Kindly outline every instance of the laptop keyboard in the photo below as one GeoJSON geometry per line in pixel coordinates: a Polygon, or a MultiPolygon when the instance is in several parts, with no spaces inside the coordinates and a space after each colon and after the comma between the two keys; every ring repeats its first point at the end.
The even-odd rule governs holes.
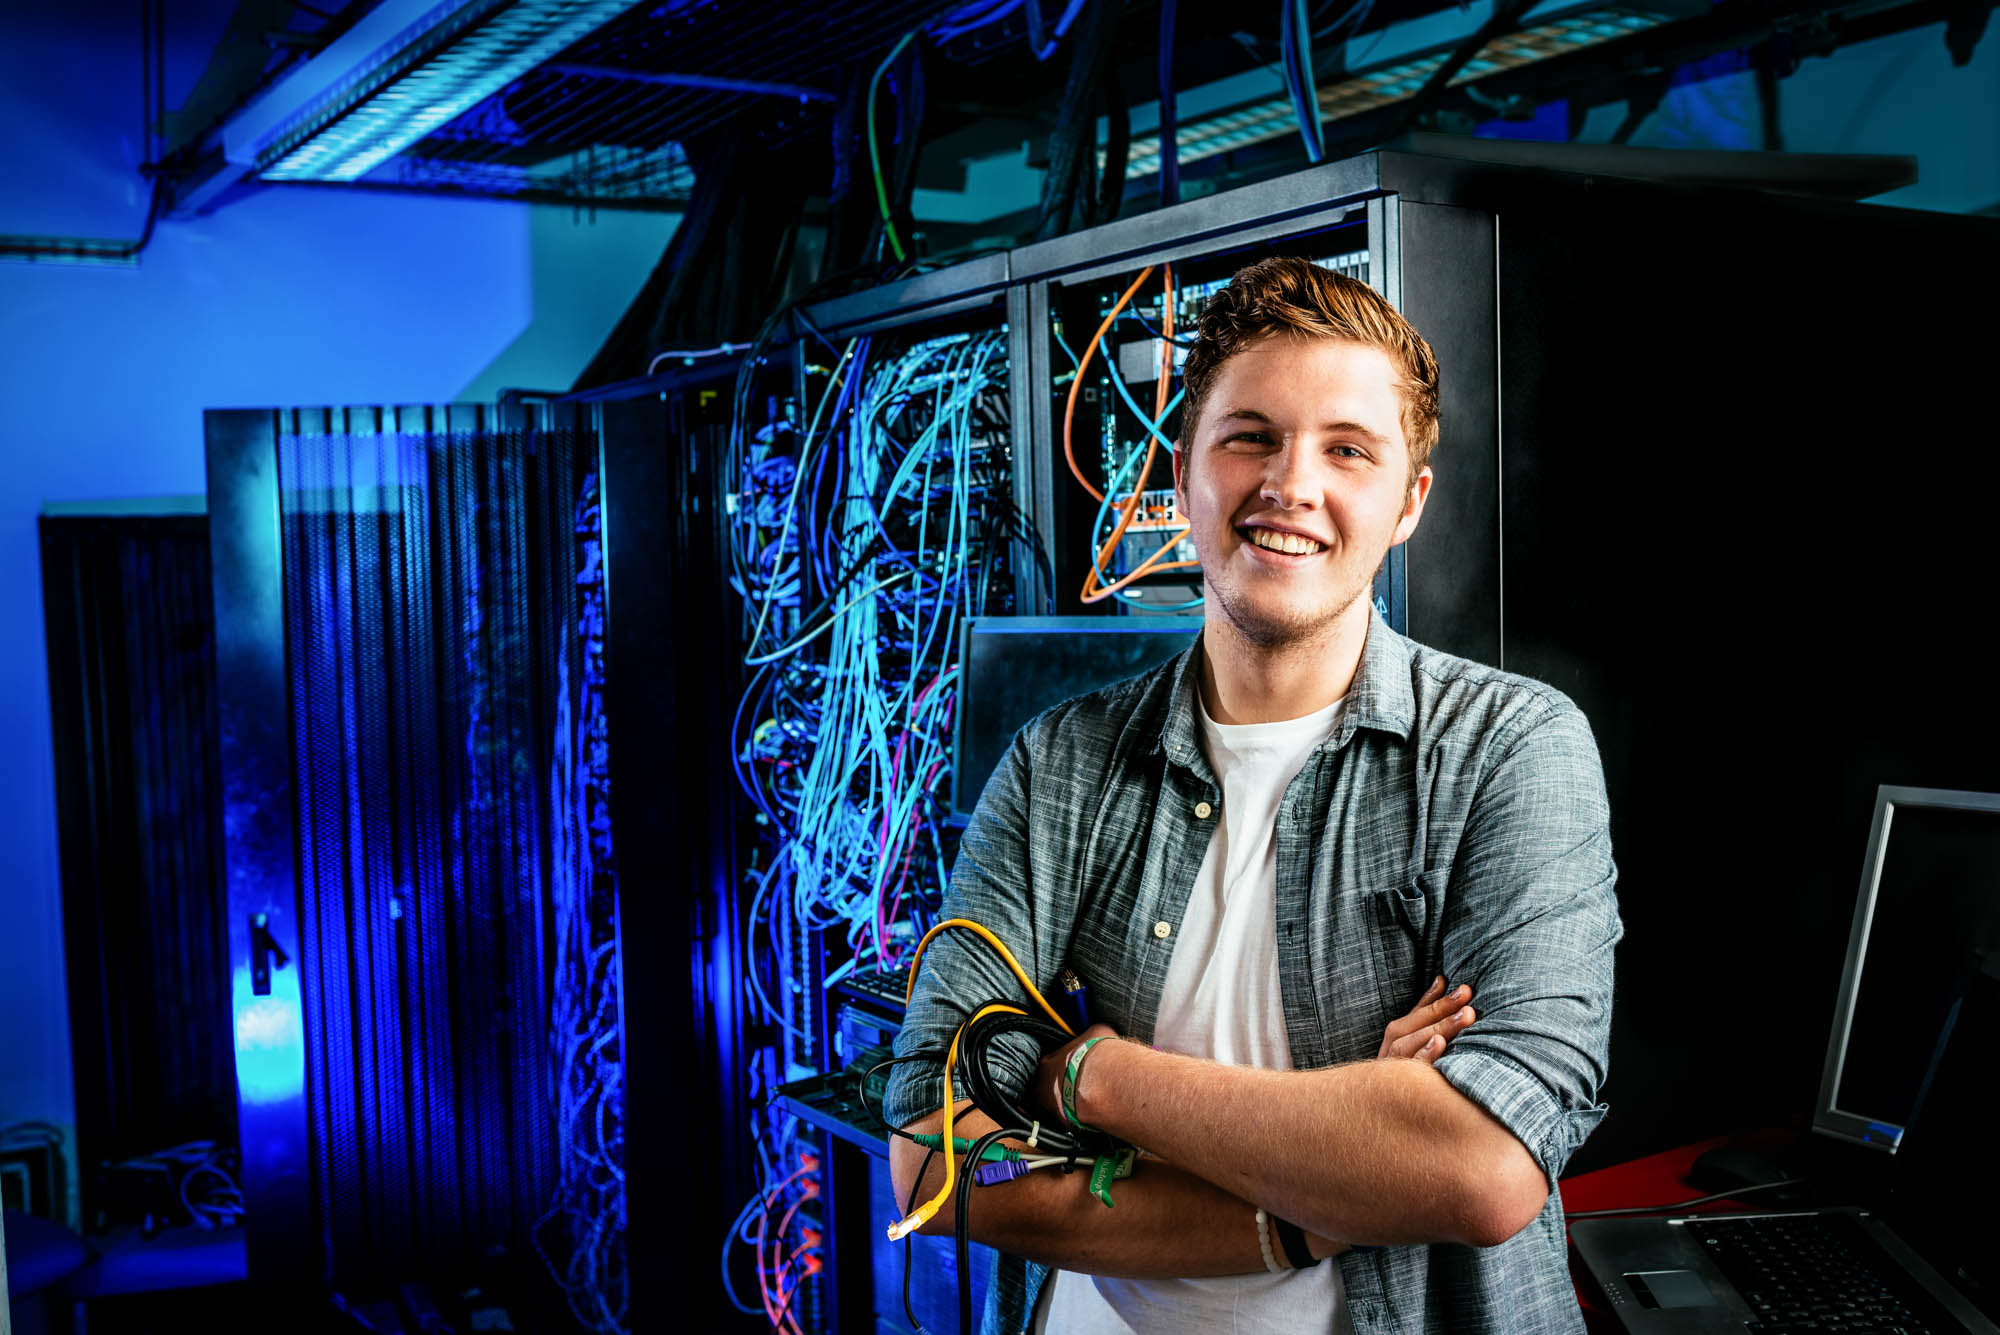
{"type": "Polygon", "coordinates": [[[1927,1300],[1910,1293],[1907,1298],[1884,1277],[1901,1271],[1847,1215],[1831,1214],[1691,1220],[1684,1226],[1717,1263],[1755,1314],[1747,1329],[1762,1335],[1784,1335],[1789,1332],[1892,1332],[1896,1335],[1928,1335],[1937,1329],[1912,1307],[1927,1300]]]}

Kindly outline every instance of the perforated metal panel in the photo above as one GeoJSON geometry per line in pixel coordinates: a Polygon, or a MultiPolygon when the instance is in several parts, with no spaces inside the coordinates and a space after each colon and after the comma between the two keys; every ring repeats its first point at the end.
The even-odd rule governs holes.
{"type": "Polygon", "coordinates": [[[522,1248],[550,1201],[556,1175],[556,1111],[550,1047],[550,888],[556,854],[551,782],[561,688],[580,677],[574,662],[578,564],[572,526],[587,442],[576,429],[508,430],[477,411],[356,411],[290,415],[276,438],[300,909],[299,956],[312,1202],[326,1275],[339,1284],[393,1282],[403,1268],[463,1261],[497,1245],[522,1248]]]}

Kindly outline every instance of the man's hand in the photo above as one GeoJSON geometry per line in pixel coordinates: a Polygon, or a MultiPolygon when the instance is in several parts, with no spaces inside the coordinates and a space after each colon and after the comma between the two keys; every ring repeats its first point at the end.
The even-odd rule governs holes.
{"type": "Polygon", "coordinates": [[[1393,1057],[1412,1058],[1430,1063],[1443,1053],[1449,1040],[1470,1026],[1476,1017],[1470,1004],[1471,987],[1463,984],[1447,993],[1445,978],[1440,974],[1409,1013],[1387,1025],[1377,1059],[1393,1057]]]}

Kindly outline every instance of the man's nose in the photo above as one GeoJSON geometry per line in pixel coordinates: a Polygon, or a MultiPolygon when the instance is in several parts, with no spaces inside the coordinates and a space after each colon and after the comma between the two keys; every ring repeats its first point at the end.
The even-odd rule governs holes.
{"type": "Polygon", "coordinates": [[[1292,441],[1269,456],[1261,496],[1266,501],[1286,509],[1292,509],[1311,504],[1318,495],[1316,454],[1292,441]]]}

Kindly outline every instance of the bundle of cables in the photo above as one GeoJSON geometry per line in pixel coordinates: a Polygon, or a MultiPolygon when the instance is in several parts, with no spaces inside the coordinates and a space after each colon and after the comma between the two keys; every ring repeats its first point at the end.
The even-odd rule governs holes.
{"type": "MultiPolygon", "coordinates": [[[[1154,266],[1145,267],[1114,303],[1079,357],[1057,331],[1055,339],[1076,366],[1065,400],[1062,430],[1064,456],[1074,479],[1099,505],[1092,533],[1092,562],[1079,596],[1087,606],[1114,597],[1136,602],[1130,586],[1149,575],[1199,567],[1198,559],[1167,560],[1191,529],[1185,522],[1168,532],[1155,552],[1118,578],[1107,573],[1106,564],[1119,547],[1139,510],[1161,446],[1171,455],[1175,445],[1162,429],[1183,398],[1182,390],[1170,390],[1176,346],[1174,314],[1177,302],[1172,265],[1163,266],[1162,321],[1159,336],[1161,359],[1152,413],[1145,412],[1134,399],[1108,352],[1101,361],[1108,379],[1147,433],[1143,451],[1135,448],[1112,476],[1108,489],[1100,489],[1086,476],[1077,459],[1074,444],[1076,406],[1086,374],[1110,331],[1154,272],[1154,266]],[[1115,515],[1115,524],[1100,543],[1099,535],[1115,515]]],[[[1153,610],[1181,610],[1201,606],[1199,598],[1172,609],[1145,604],[1153,610]]]]}
{"type": "MultiPolygon", "coordinates": [[[[1042,1113],[1020,1101],[997,1074],[999,1044],[1013,1034],[1027,1035],[1049,1053],[1072,1041],[1076,1031],[1034,985],[1011,952],[989,929],[965,918],[939,921],[918,944],[912,959],[908,994],[913,996],[922,954],[939,934],[952,929],[971,932],[994,950],[1048,1020],[1043,1020],[1006,1001],[992,1001],[976,1008],[955,1034],[945,1055],[943,1123],[937,1135],[913,1135],[882,1120],[888,1133],[911,1140],[928,1150],[902,1219],[888,1230],[890,1240],[905,1240],[905,1306],[908,1313],[908,1239],[952,1197],[955,1217],[954,1231],[961,1331],[971,1331],[969,1192],[961,1188],[960,1161],[971,1166],[969,1176],[980,1186],[998,1185],[1042,1168],[1069,1173],[1088,1163],[1091,1194],[1111,1208],[1110,1182],[1131,1174],[1139,1153],[1133,1146],[1080,1123],[1064,1126],[1046,1122],[1042,1113]],[[998,1125],[970,1141],[954,1135],[957,1110],[952,1081],[961,1075],[971,1101],[998,1125]],[[944,1155],[945,1177],[939,1192],[919,1206],[916,1199],[934,1154],[944,1155]],[[1025,1151],[1002,1143],[1010,1139],[1025,1142],[1025,1151]]],[[[881,1065],[938,1058],[937,1053],[897,1057],[881,1065]]]]}
{"type": "Polygon", "coordinates": [[[1306,0],[1281,0],[1281,58],[1287,90],[1297,120],[1308,161],[1316,165],[1324,160],[1325,152],[1312,49],[1314,38],[1306,0]]]}
{"type": "Polygon", "coordinates": [[[821,1221],[812,1213],[820,1199],[821,1159],[795,1117],[782,1116],[771,1126],[775,1114],[766,1108],[758,1116],[767,1123],[767,1134],[752,1137],[759,1156],[759,1187],[735,1218],[724,1238],[721,1258],[721,1279],[730,1304],[745,1315],[762,1315],[775,1333],[802,1335],[799,1298],[809,1279],[823,1268],[821,1221]],[[758,1286],[758,1304],[753,1306],[738,1295],[731,1274],[732,1250],[739,1245],[749,1250],[758,1286]]]}
{"type": "MultiPolygon", "coordinates": [[[[950,778],[949,741],[957,702],[959,625],[964,617],[1012,610],[1011,550],[1039,550],[1012,495],[1006,411],[1005,334],[992,331],[929,339],[877,360],[865,338],[846,344],[803,431],[783,421],[746,433],[731,541],[735,584],[752,616],[745,662],[755,670],[733,722],[737,777],[770,837],[751,903],[751,929],[775,943],[752,960],[789,962],[802,935],[833,931],[845,937],[847,960],[825,980],[830,985],[852,967],[898,968],[909,943],[942,897],[952,847],[942,809],[950,778]]],[[[764,1014],[803,1042],[805,1016],[787,1016],[789,986],[767,989],[755,966],[746,975],[764,1014]]]]}
{"type": "Polygon", "coordinates": [[[630,1287],[625,1243],[627,1222],[624,1164],[624,1066],[621,1040],[621,979],[617,951],[617,888],[611,843],[605,649],[605,586],[597,473],[590,473],[580,489],[573,522],[579,569],[574,652],[556,654],[557,684],[550,799],[553,846],[548,883],[553,922],[549,1039],[555,1099],[557,1180],[550,1203],[529,1234],[535,1249],[564,1293],[580,1331],[625,1331],[630,1287]],[[571,681],[572,655],[580,671],[571,681]]]}

